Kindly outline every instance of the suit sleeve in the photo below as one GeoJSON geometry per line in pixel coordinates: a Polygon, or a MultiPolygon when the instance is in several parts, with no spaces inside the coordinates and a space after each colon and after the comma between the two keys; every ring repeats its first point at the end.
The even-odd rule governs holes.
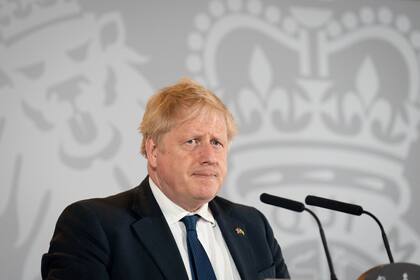
{"type": "Polygon", "coordinates": [[[98,218],[92,210],[87,205],[82,202],[78,202],[66,208],[58,219],[48,253],[43,255],[41,265],[41,269],[42,279],[54,280],[87,279],[109,279],[107,268],[109,261],[109,245],[106,236],[98,218]]]}
{"type": "Polygon", "coordinates": [[[283,278],[287,279],[290,278],[289,272],[283,257],[281,249],[277,241],[274,236],[272,229],[266,218],[262,213],[258,211],[264,222],[267,241],[271,250],[272,255],[273,257],[275,269],[275,277],[278,278],[283,278]]]}

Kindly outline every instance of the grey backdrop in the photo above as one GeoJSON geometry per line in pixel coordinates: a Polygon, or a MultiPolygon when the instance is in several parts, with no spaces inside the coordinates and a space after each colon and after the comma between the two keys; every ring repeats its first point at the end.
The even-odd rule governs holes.
{"type": "MultiPolygon", "coordinates": [[[[238,202],[255,206],[267,215],[281,244],[292,275],[297,279],[328,279],[327,265],[314,221],[305,213],[301,215],[264,205],[258,201],[259,193],[266,192],[303,201],[308,193],[360,204],[381,219],[389,236],[395,260],[420,263],[419,189],[420,173],[417,167],[420,161],[419,123],[420,117],[420,3],[416,1],[304,1],[218,0],[140,1],[0,0],[0,279],[40,279],[40,257],[47,249],[58,216],[67,204],[81,199],[109,195],[136,186],[145,175],[145,161],[139,154],[140,135],[136,132],[147,98],[156,90],[176,81],[183,76],[189,76],[205,84],[219,95],[234,113],[240,127],[240,134],[233,142],[229,163],[230,172],[221,195],[238,202]]],[[[314,209],[322,219],[339,279],[353,279],[372,266],[388,262],[378,228],[372,219],[314,209]]]]}

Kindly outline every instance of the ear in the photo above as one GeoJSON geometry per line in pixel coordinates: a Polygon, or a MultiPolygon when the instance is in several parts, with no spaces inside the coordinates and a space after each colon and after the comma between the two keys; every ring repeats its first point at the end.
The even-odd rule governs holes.
{"type": "Polygon", "coordinates": [[[152,168],[155,168],[157,165],[157,156],[158,150],[156,142],[151,138],[148,138],[146,141],[145,146],[146,150],[146,154],[148,162],[152,168]]]}

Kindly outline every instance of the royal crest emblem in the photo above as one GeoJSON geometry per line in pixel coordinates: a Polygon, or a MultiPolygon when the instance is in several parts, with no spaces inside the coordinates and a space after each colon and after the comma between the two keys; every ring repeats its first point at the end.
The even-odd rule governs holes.
{"type": "MultiPolygon", "coordinates": [[[[186,59],[186,66],[196,78],[216,90],[234,113],[240,127],[240,135],[234,140],[230,156],[230,172],[226,183],[225,194],[231,198],[249,203],[267,211],[284,250],[293,276],[300,279],[328,279],[328,272],[317,230],[309,217],[265,207],[257,201],[260,193],[267,192],[303,201],[308,193],[359,204],[381,218],[388,232],[395,260],[414,261],[419,260],[420,238],[403,218],[411,203],[410,184],[404,176],[404,166],[413,143],[418,140],[420,81],[420,25],[406,15],[386,6],[378,7],[361,5],[359,9],[350,10],[318,3],[312,7],[300,7],[284,3],[282,8],[255,0],[210,1],[207,13],[198,14],[193,20],[195,25],[187,40],[191,52],[186,59]]],[[[370,267],[387,261],[386,254],[376,225],[370,220],[317,209],[325,226],[338,276],[343,279],[354,279],[370,267]]]]}

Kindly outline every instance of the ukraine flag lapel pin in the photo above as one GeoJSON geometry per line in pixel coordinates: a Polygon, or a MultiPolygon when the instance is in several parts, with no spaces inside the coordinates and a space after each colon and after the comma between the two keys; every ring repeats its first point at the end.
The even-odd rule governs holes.
{"type": "Polygon", "coordinates": [[[240,236],[245,236],[245,232],[242,228],[238,227],[236,227],[235,230],[236,234],[240,236]]]}

